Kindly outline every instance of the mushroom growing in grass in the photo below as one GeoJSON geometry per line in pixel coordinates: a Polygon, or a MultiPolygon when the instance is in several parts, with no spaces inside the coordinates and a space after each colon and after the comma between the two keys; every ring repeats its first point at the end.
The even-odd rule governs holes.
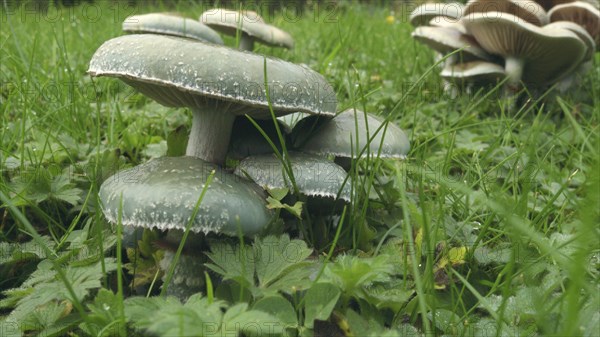
{"type": "MultiPolygon", "coordinates": [[[[340,200],[346,203],[350,202],[351,192],[351,184],[343,168],[321,156],[297,152],[289,152],[288,155],[296,186],[300,194],[313,199],[318,199],[318,203],[340,200]]],[[[239,176],[248,178],[266,190],[288,188],[293,194],[294,185],[290,179],[281,160],[275,154],[268,154],[248,157],[240,162],[234,173],[239,176]]]]}
{"type": "Polygon", "coordinates": [[[336,107],[335,92],[322,76],[305,66],[297,65],[280,60],[212,44],[196,43],[186,39],[157,35],[142,34],[121,36],[105,42],[93,55],[88,72],[93,76],[104,76],[117,77],[149,97],[166,106],[173,107],[189,107],[193,113],[192,129],[185,155],[201,158],[212,163],[223,164],[226,156],[235,116],[248,115],[254,118],[271,118],[269,102],[276,116],[299,111],[314,114],[334,115],[336,107]],[[267,76],[269,101],[265,92],[265,71],[267,76]]]}
{"type": "Polygon", "coordinates": [[[596,44],[596,48],[600,48],[600,11],[597,6],[595,6],[587,2],[577,1],[558,5],[553,7],[548,13],[551,22],[562,21],[569,21],[574,22],[585,28],[590,35],[594,38],[596,44]]]}
{"type": "Polygon", "coordinates": [[[292,132],[292,138],[294,146],[304,152],[325,156],[334,156],[336,163],[348,170],[351,166],[352,160],[365,157],[378,158],[405,159],[410,149],[409,140],[405,132],[393,123],[382,120],[376,116],[352,109],[348,109],[331,119],[319,118],[315,116],[310,116],[300,121],[294,128],[292,132]]]}
{"type": "Polygon", "coordinates": [[[497,64],[483,61],[473,61],[464,63],[450,64],[445,66],[440,75],[445,80],[461,87],[467,86],[467,88],[473,85],[481,86],[490,85],[495,85],[504,80],[506,75],[503,67],[497,64]]]}
{"type": "Polygon", "coordinates": [[[449,54],[457,50],[461,51],[450,56],[445,63],[454,63],[472,60],[485,60],[490,61],[494,58],[485,51],[479,45],[470,35],[464,34],[457,29],[444,27],[433,27],[423,26],[415,28],[411,36],[421,43],[426,45],[440,54],[443,55],[449,54]]]}
{"type": "MultiPolygon", "coordinates": [[[[298,209],[298,196],[309,212],[313,231],[313,243],[318,247],[324,247],[329,243],[328,239],[327,222],[336,226],[343,206],[351,201],[352,182],[345,170],[333,162],[323,157],[299,152],[288,152],[282,160],[273,154],[261,155],[248,157],[240,162],[234,173],[240,176],[248,178],[274,195],[273,190],[282,190],[288,193],[283,200],[284,206],[280,207],[281,202],[277,201],[275,207],[289,209],[298,219],[301,215],[302,208],[298,209]],[[292,174],[288,175],[290,169],[292,174]],[[289,161],[290,166],[286,166],[289,161]]],[[[293,224],[297,219],[293,218],[288,221],[293,224]]]]}
{"type": "Polygon", "coordinates": [[[592,60],[597,47],[594,40],[582,26],[570,21],[558,21],[546,25],[545,28],[566,29],[576,34],[586,45],[586,53],[583,59],[574,71],[561,79],[557,85],[557,89],[561,92],[564,92],[575,84],[580,82],[582,75],[585,75],[592,67],[592,60]]]}
{"type": "Polygon", "coordinates": [[[550,29],[563,29],[568,30],[576,34],[579,39],[585,44],[586,48],[586,52],[582,60],[582,63],[590,62],[592,60],[597,47],[594,38],[589,34],[587,30],[580,25],[576,23],[569,21],[558,21],[548,24],[543,28],[550,29]]]}
{"type": "Polygon", "coordinates": [[[193,19],[185,18],[170,14],[158,13],[149,13],[151,14],[135,15],[128,17],[124,20],[122,28],[124,32],[132,34],[146,34],[144,33],[166,35],[182,37],[192,39],[203,42],[207,42],[222,45],[223,41],[217,33],[209,27],[193,19]]]}
{"type": "Polygon", "coordinates": [[[586,47],[576,34],[566,29],[539,27],[524,21],[516,16],[505,13],[490,12],[486,13],[475,13],[463,21],[468,30],[485,50],[492,54],[502,56],[505,60],[505,69],[507,78],[507,88],[511,93],[519,90],[522,82],[536,86],[549,85],[572,72],[583,58],[586,52],[586,47]]]}
{"type": "Polygon", "coordinates": [[[232,36],[236,36],[240,31],[240,41],[239,48],[243,50],[253,51],[255,42],[277,47],[283,47],[289,49],[293,49],[294,45],[294,40],[288,33],[274,26],[267,24],[258,13],[249,11],[243,11],[241,12],[218,8],[204,11],[198,20],[203,23],[224,34],[232,36]]]}
{"type": "MultiPolygon", "coordinates": [[[[169,230],[168,237],[177,242],[189,224],[191,233],[215,233],[236,236],[240,234],[251,236],[261,232],[271,221],[273,214],[266,206],[264,193],[253,184],[221,169],[217,165],[192,157],[162,157],[120,172],[105,180],[100,189],[99,194],[103,212],[108,221],[115,224],[120,221],[124,226],[169,230]],[[204,188],[209,176],[213,176],[210,184],[204,188]],[[205,188],[205,194],[198,205],[201,194],[205,188]]],[[[183,299],[202,289],[204,276],[197,256],[182,254],[172,282],[168,285],[167,292],[183,299]]],[[[161,264],[165,269],[172,264],[173,253],[167,253],[164,260],[161,264]]],[[[186,243],[189,248],[198,244],[199,236],[191,235],[186,243]]]]}

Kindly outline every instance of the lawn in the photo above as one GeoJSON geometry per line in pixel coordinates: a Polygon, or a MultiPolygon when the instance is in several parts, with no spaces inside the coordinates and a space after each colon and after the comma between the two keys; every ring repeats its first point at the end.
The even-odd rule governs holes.
{"type": "MultiPolygon", "coordinates": [[[[415,6],[401,3],[379,6],[347,2],[313,4],[300,13],[288,5],[275,11],[256,7],[269,22],[292,34],[296,48],[287,50],[257,45],[256,52],[307,66],[323,75],[336,91],[338,112],[353,107],[387,118],[408,132],[412,147],[406,160],[366,160],[351,169],[353,197],[342,213],[332,217],[305,210],[297,220],[284,208],[269,232],[254,238],[208,235],[198,258],[204,290],[183,302],[165,295],[159,263],[166,251],[159,231],[147,231],[133,247],[120,240],[123,226],[109,224],[101,213],[97,191],[104,180],[116,172],[166,155],[172,140],[191,126],[191,111],[161,106],[116,79],[91,77],[86,73],[94,51],[105,41],[122,34],[121,24],[129,14],[174,11],[196,18],[209,7],[187,2],[130,5],[100,1],[38,12],[5,3],[0,13],[0,336],[234,335],[371,336],[600,336],[600,146],[600,59],[596,53],[593,66],[581,84],[564,93],[549,91],[520,99],[513,108],[500,90],[470,92],[454,97],[445,92],[432,51],[412,40],[408,15],[415,6]]],[[[223,37],[228,46],[237,40],[223,37]]]]}

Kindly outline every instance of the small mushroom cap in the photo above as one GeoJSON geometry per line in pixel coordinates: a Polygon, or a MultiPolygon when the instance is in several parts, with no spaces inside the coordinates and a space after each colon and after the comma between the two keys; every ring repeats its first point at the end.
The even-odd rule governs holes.
{"type": "MultiPolygon", "coordinates": [[[[339,199],[350,202],[351,192],[350,179],[347,179],[347,174],[342,167],[322,157],[304,153],[294,152],[290,152],[289,155],[294,176],[295,181],[300,193],[309,197],[317,197],[335,199],[340,191],[339,199]]],[[[249,157],[241,161],[235,172],[236,175],[247,177],[259,185],[266,189],[285,188],[292,190],[292,186],[280,160],[274,154],[268,154],[249,157]]]]}
{"type": "Polygon", "coordinates": [[[387,128],[383,125],[383,121],[371,114],[366,114],[366,121],[364,112],[352,109],[348,109],[331,119],[316,119],[311,116],[304,119],[297,124],[293,130],[292,135],[295,146],[306,152],[319,155],[331,155],[346,158],[357,158],[361,150],[365,149],[361,156],[367,156],[367,145],[370,157],[393,158],[404,159],[410,150],[409,140],[405,132],[393,123],[387,123],[387,128]]]}
{"type": "Polygon", "coordinates": [[[481,84],[494,84],[503,80],[506,76],[504,68],[498,64],[482,61],[472,61],[472,62],[452,64],[447,64],[441,72],[441,77],[447,81],[456,82],[463,82],[481,84]]]}
{"type": "Polygon", "coordinates": [[[584,27],[590,35],[594,38],[597,48],[600,48],[600,10],[595,6],[587,2],[577,1],[555,6],[548,12],[551,22],[560,21],[572,21],[584,27]]]}
{"type": "MultiPolygon", "coordinates": [[[[232,135],[229,146],[228,156],[233,159],[242,159],[254,155],[273,153],[273,149],[270,144],[250,120],[244,116],[239,116],[234,122],[232,130],[232,135]]],[[[281,151],[281,144],[274,124],[272,120],[254,120],[258,125],[266,134],[279,151],[281,151]]],[[[289,134],[291,130],[286,124],[278,120],[279,128],[286,143],[288,142],[289,134]]]]}
{"type": "Polygon", "coordinates": [[[463,17],[469,19],[471,14],[476,13],[486,13],[497,12],[508,13],[520,18],[525,21],[537,26],[542,26],[548,23],[549,21],[548,15],[541,5],[534,1],[530,0],[470,0],[464,8],[463,17]]]}
{"type": "Polygon", "coordinates": [[[463,60],[475,60],[479,59],[488,60],[492,59],[488,53],[480,47],[478,43],[469,35],[464,34],[457,30],[452,28],[442,27],[434,27],[422,26],[417,28],[412,32],[412,37],[436,51],[444,55],[452,52],[456,50],[461,49],[459,58],[463,60]]]}
{"type": "Polygon", "coordinates": [[[543,27],[549,29],[549,28],[556,29],[565,29],[570,31],[576,34],[587,47],[585,57],[584,55],[583,62],[584,62],[592,59],[597,47],[595,42],[593,38],[587,31],[587,30],[578,24],[570,21],[557,21],[549,24],[543,27]]]}
{"type": "Polygon", "coordinates": [[[109,222],[116,223],[122,198],[122,225],[149,228],[185,230],[207,180],[213,169],[215,174],[200,205],[190,231],[207,233],[212,232],[230,235],[237,235],[239,225],[244,235],[253,235],[259,232],[271,221],[272,213],[266,208],[265,197],[253,184],[222,170],[215,165],[193,157],[162,157],[119,172],[106,180],[101,186],[99,194],[105,216],[109,222]]]}
{"type": "Polygon", "coordinates": [[[271,46],[284,47],[292,50],[294,46],[294,41],[290,34],[274,26],[265,23],[263,19],[255,12],[241,12],[230,10],[217,8],[206,11],[200,16],[199,21],[218,31],[228,35],[235,36],[238,28],[245,34],[251,37],[256,41],[271,46]]]}
{"type": "Polygon", "coordinates": [[[298,65],[278,59],[211,44],[197,43],[186,39],[157,35],[144,34],[121,36],[105,42],[93,55],[88,72],[93,76],[110,76],[119,78],[153,99],[164,105],[174,107],[188,107],[209,106],[228,111],[238,115],[247,114],[255,118],[264,118],[270,116],[269,106],[265,93],[264,67],[266,66],[271,104],[276,116],[299,111],[315,114],[335,115],[336,105],[335,91],[322,76],[306,66],[298,65]]]}
{"type": "Polygon", "coordinates": [[[412,11],[409,18],[411,25],[416,27],[420,26],[427,25],[432,18],[440,16],[456,22],[462,15],[464,6],[460,3],[455,2],[453,3],[426,3],[419,6],[412,11]]]}
{"type": "Polygon", "coordinates": [[[135,15],[131,16],[125,19],[123,23],[123,31],[129,33],[149,33],[176,36],[188,38],[204,42],[208,42],[216,44],[222,45],[223,41],[219,35],[213,30],[207,26],[195,20],[176,16],[171,14],[155,13],[149,13],[151,14],[135,15]]]}
{"type": "Polygon", "coordinates": [[[578,65],[585,55],[586,47],[576,34],[566,29],[556,29],[536,26],[526,22],[513,15],[505,13],[489,12],[491,13],[474,13],[464,23],[468,30],[485,50],[490,53],[506,57],[512,57],[522,59],[524,63],[522,79],[525,83],[538,84],[547,84],[552,83],[569,73],[578,65]]]}

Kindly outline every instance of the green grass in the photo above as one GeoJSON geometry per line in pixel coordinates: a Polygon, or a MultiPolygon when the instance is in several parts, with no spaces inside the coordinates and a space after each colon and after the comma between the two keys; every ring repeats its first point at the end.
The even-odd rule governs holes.
{"type": "Polygon", "coordinates": [[[359,168],[372,174],[353,176],[356,196],[338,226],[309,217],[311,226],[323,226],[321,241],[275,236],[253,243],[245,238],[245,248],[235,246],[237,239],[211,245],[208,291],[185,304],[154,298],[161,290],[155,284],[152,298],[145,299],[131,296],[132,258],[144,260],[142,279],[156,280],[156,248],[147,236],[140,250],[118,259],[116,229],[107,224],[100,213],[96,196],[101,181],[120,169],[136,165],[164,152],[166,139],[177,127],[190,125],[190,111],[161,107],[115,79],[92,79],[85,73],[94,50],[104,41],[121,34],[121,23],[128,14],[175,10],[196,18],[203,9],[185,1],[174,7],[161,6],[133,8],[103,2],[50,11],[47,16],[6,8],[0,11],[0,193],[0,335],[26,334],[131,335],[135,327],[161,334],[197,333],[197,322],[213,323],[225,330],[228,324],[255,322],[284,322],[289,328],[284,331],[306,335],[325,328],[357,335],[417,335],[417,331],[458,336],[595,336],[599,334],[600,210],[600,147],[598,134],[600,111],[600,60],[597,53],[593,68],[581,84],[566,94],[546,93],[509,112],[496,90],[451,98],[444,94],[431,52],[410,38],[411,29],[401,8],[381,8],[347,3],[337,8],[308,9],[301,17],[289,11],[265,18],[293,35],[297,44],[293,52],[260,46],[256,51],[306,65],[323,74],[337,91],[338,111],[351,107],[386,116],[409,132],[412,146],[408,161],[370,162],[359,168]],[[276,270],[239,257],[262,247],[283,247],[276,257],[288,247],[303,247],[298,262],[275,258],[276,270]],[[220,259],[218,252],[228,246],[238,259],[220,259]],[[385,19],[394,11],[396,19],[392,25],[385,19]],[[144,321],[143,316],[151,314],[157,322],[144,321]],[[123,267],[123,289],[118,272],[123,267]],[[315,318],[329,323],[312,324],[315,318]],[[246,277],[254,269],[257,277],[246,277]]]}

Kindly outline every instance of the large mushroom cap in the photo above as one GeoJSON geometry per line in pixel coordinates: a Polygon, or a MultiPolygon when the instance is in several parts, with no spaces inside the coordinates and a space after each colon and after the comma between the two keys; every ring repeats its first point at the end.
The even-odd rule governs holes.
{"type": "Polygon", "coordinates": [[[185,230],[207,180],[213,169],[215,174],[200,205],[190,231],[207,233],[211,232],[237,235],[239,226],[245,235],[253,235],[259,232],[270,222],[272,214],[266,207],[264,196],[251,183],[220,169],[215,165],[193,157],[162,157],[135,167],[121,171],[106,180],[101,186],[99,194],[105,216],[112,223],[117,223],[120,206],[122,199],[122,225],[150,228],[185,230]]]}
{"type": "Polygon", "coordinates": [[[468,20],[463,21],[468,30],[485,50],[493,54],[503,56],[507,63],[506,68],[509,79],[513,78],[512,61],[518,63],[519,72],[523,71],[521,76],[516,76],[515,81],[522,80],[527,83],[544,85],[552,83],[569,73],[578,65],[585,55],[586,47],[576,34],[568,30],[539,27],[526,22],[513,15],[505,13],[489,12],[491,13],[477,13],[471,14],[468,20]]]}
{"type": "MultiPolygon", "coordinates": [[[[322,157],[303,153],[289,153],[293,173],[295,181],[300,193],[310,197],[318,197],[334,199],[338,196],[338,192],[340,192],[338,199],[350,202],[351,190],[350,182],[344,169],[332,162],[322,157]]],[[[239,166],[235,169],[235,174],[241,176],[250,178],[257,184],[266,189],[285,188],[292,190],[292,185],[287,175],[285,174],[283,164],[275,155],[269,154],[249,157],[240,162],[239,166]]]]}
{"type": "Polygon", "coordinates": [[[174,107],[189,107],[193,112],[193,123],[186,154],[221,164],[225,159],[235,116],[245,114],[255,118],[271,118],[270,107],[276,116],[299,111],[315,114],[335,115],[336,105],[335,92],[323,77],[307,67],[247,52],[243,52],[222,46],[193,42],[187,39],[157,35],[143,34],[122,36],[105,42],[93,55],[88,72],[94,76],[108,76],[117,77],[163,105],[174,107]],[[266,94],[265,81],[269,92],[269,101],[266,94]]]}
{"type": "Polygon", "coordinates": [[[432,18],[437,17],[442,17],[449,21],[458,21],[462,15],[464,6],[461,3],[455,2],[453,3],[426,3],[419,6],[412,11],[409,18],[410,23],[415,27],[425,25],[427,25],[432,18]]]}
{"type": "Polygon", "coordinates": [[[463,17],[469,19],[473,13],[487,13],[491,17],[491,12],[499,12],[511,14],[522,19],[523,20],[537,26],[543,26],[549,22],[548,15],[541,5],[534,1],[530,0],[470,0],[464,8],[463,17]]]}
{"type": "Polygon", "coordinates": [[[461,50],[458,58],[461,60],[471,60],[476,59],[491,60],[491,56],[486,51],[481,48],[477,42],[470,36],[462,33],[457,29],[445,27],[436,27],[420,26],[415,29],[412,34],[412,37],[436,51],[442,54],[447,54],[459,49],[461,50]]]}
{"type": "Polygon", "coordinates": [[[372,115],[351,108],[330,119],[318,120],[310,116],[302,120],[294,127],[293,132],[294,145],[299,147],[302,151],[319,155],[331,155],[344,158],[358,158],[359,152],[365,150],[361,156],[366,156],[368,150],[369,155],[373,157],[379,156],[383,158],[405,158],[410,149],[409,139],[404,131],[392,123],[382,126],[383,121],[372,115]]]}
{"type": "Polygon", "coordinates": [[[261,16],[254,12],[241,12],[230,10],[217,8],[206,11],[199,17],[199,21],[225,34],[235,36],[238,28],[242,33],[250,37],[255,41],[271,46],[284,47],[290,49],[294,48],[294,41],[290,34],[274,26],[265,23],[261,16]]]}
{"type": "Polygon", "coordinates": [[[222,45],[223,41],[217,33],[207,26],[195,20],[190,19],[168,14],[158,13],[149,13],[151,14],[135,15],[126,18],[123,23],[123,31],[129,33],[149,33],[176,36],[188,38],[204,42],[208,42],[222,45]]]}
{"type": "Polygon", "coordinates": [[[315,114],[335,115],[336,105],[335,92],[323,77],[306,66],[293,64],[282,60],[239,51],[222,46],[196,43],[183,39],[165,36],[143,34],[121,36],[108,41],[98,48],[91,60],[88,72],[93,76],[109,76],[119,78],[153,99],[164,105],[174,107],[192,107],[200,105],[224,105],[239,115],[248,114],[256,118],[265,118],[270,116],[268,102],[265,93],[264,67],[266,67],[271,103],[276,114],[284,114],[299,111],[315,114]]]}
{"type": "Polygon", "coordinates": [[[560,21],[572,21],[584,27],[590,35],[594,38],[597,48],[600,48],[600,10],[595,6],[589,3],[580,1],[577,1],[555,6],[548,12],[551,22],[560,21]]]}

